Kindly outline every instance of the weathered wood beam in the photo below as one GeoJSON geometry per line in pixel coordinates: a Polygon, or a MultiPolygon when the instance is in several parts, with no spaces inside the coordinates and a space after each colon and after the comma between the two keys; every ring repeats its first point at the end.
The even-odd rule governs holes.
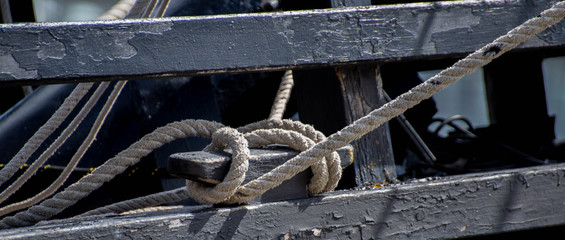
{"type": "MultiPolygon", "coordinates": [[[[319,10],[215,16],[113,21],[100,21],[73,23],[37,23],[0,25],[0,85],[32,84],[129,79],[147,77],[162,77],[252,71],[263,71],[302,67],[315,67],[354,63],[364,61],[383,62],[435,57],[458,56],[476,49],[551,6],[557,0],[507,1],[459,1],[319,10]]],[[[562,22],[523,44],[520,48],[563,47],[565,43],[565,23],[562,22]]]]}
{"type": "MultiPolygon", "coordinates": [[[[384,98],[383,85],[379,65],[354,65],[356,66],[337,67],[336,70],[340,85],[344,108],[343,109],[347,126],[356,120],[370,113],[371,111],[380,107],[386,103],[384,98]]],[[[383,125],[352,143],[355,148],[354,161],[355,181],[357,186],[370,186],[381,185],[387,182],[395,181],[397,177],[393,152],[388,123],[384,123],[383,125]]],[[[371,5],[370,1],[366,0],[332,0],[331,7],[354,6],[371,5]]]]}
{"type": "Polygon", "coordinates": [[[565,208],[564,204],[565,186],[562,182],[565,176],[565,163],[544,166],[434,179],[423,179],[408,183],[389,185],[379,189],[362,191],[341,191],[305,199],[242,206],[231,208],[216,208],[209,206],[188,207],[152,213],[59,220],[42,223],[37,226],[0,231],[0,239],[67,239],[86,238],[90,239],[145,238],[232,239],[295,239],[312,238],[333,239],[349,237],[355,239],[447,239],[560,225],[565,224],[565,208]]]}
{"type": "MultiPolygon", "coordinates": [[[[383,125],[351,143],[354,147],[354,161],[355,179],[357,186],[373,186],[396,180],[397,177],[388,123],[383,124],[383,125]]],[[[383,92],[382,81],[380,74],[380,68],[377,66],[357,65],[359,66],[339,67],[336,70],[340,82],[344,105],[343,111],[346,119],[346,124],[351,124],[356,120],[370,113],[371,111],[380,107],[386,103],[383,92]]]]}

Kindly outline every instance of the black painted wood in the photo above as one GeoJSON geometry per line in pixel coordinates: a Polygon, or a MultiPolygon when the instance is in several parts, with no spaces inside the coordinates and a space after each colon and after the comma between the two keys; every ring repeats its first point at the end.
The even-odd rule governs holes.
{"type": "MultiPolygon", "coordinates": [[[[172,154],[169,158],[168,162],[167,171],[174,176],[210,184],[217,184],[221,182],[227,174],[229,170],[231,162],[231,154],[221,151],[213,151],[209,152],[203,151],[197,151],[195,152],[185,152],[172,154]]],[[[258,149],[250,148],[249,168],[246,174],[244,183],[256,178],[268,172],[299,154],[299,152],[291,149],[283,148],[262,148],[258,149]]],[[[342,169],[353,163],[353,148],[350,144],[337,150],[338,155],[340,156],[342,169]]]]}
{"type": "MultiPolygon", "coordinates": [[[[199,151],[197,152],[190,152],[176,153],[170,156],[167,169],[168,173],[175,176],[200,182],[213,185],[217,184],[222,181],[227,174],[231,163],[231,158],[229,153],[216,151],[210,152],[199,151]]],[[[251,156],[249,160],[249,167],[245,177],[244,184],[265,174],[300,153],[291,149],[277,148],[270,148],[268,149],[250,149],[251,156]]],[[[249,201],[250,203],[279,201],[291,199],[307,198],[309,195],[306,187],[312,176],[312,170],[308,169],[291,178],[275,188],[268,191],[259,197],[249,201]]],[[[349,145],[341,148],[337,151],[341,159],[341,166],[344,168],[352,164],[353,160],[353,147],[349,145]]]]}
{"type": "MultiPolygon", "coordinates": [[[[396,180],[395,160],[393,155],[388,123],[386,123],[352,143],[355,150],[355,158],[354,162],[355,172],[355,179],[358,186],[373,186],[387,182],[391,182],[396,180]]],[[[384,98],[379,66],[372,66],[360,65],[349,67],[341,67],[336,70],[342,89],[342,95],[344,99],[344,107],[343,111],[346,118],[346,123],[350,124],[386,103],[384,98]]]]}
{"type": "MultiPolygon", "coordinates": [[[[349,67],[337,67],[336,72],[340,84],[344,107],[342,111],[346,120],[346,125],[348,125],[386,103],[384,97],[382,80],[379,66],[369,65],[358,65],[349,67]]],[[[397,177],[388,123],[386,123],[352,143],[355,147],[355,159],[354,163],[355,181],[357,186],[371,186],[380,185],[387,182],[395,181],[397,177]]],[[[337,1],[332,1],[332,7],[353,6],[370,5],[370,1],[362,0],[349,0],[345,1],[339,0],[337,1]]]]}
{"type": "MultiPolygon", "coordinates": [[[[531,1],[500,1],[419,3],[394,6],[379,6],[302,11],[215,16],[72,23],[44,23],[0,25],[0,85],[29,84],[42,84],[66,82],[130,79],[152,76],[168,77],[185,75],[274,70],[286,68],[313,67],[355,63],[363,61],[383,62],[462,55],[478,48],[547,8],[556,0],[535,0],[531,1]]],[[[565,44],[565,24],[561,23],[523,44],[520,48],[561,47],[565,44]]]]}
{"type": "Polygon", "coordinates": [[[309,238],[336,239],[346,238],[359,239],[448,239],[529,229],[544,226],[565,225],[565,209],[562,197],[565,193],[565,164],[543,166],[495,172],[465,175],[434,179],[424,179],[402,184],[392,184],[379,189],[360,191],[340,191],[306,199],[242,206],[231,208],[214,208],[210,206],[189,207],[152,213],[60,220],[45,222],[37,226],[0,231],[0,239],[25,239],[31,237],[45,239],[75,239],[80,238],[113,239],[117,238],[204,239],[216,238],[223,239],[300,239],[309,238]]]}

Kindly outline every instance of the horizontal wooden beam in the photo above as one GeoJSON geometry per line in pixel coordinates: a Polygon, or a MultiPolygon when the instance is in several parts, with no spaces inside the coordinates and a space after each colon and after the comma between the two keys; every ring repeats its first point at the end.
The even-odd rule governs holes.
{"type": "Polygon", "coordinates": [[[565,224],[565,183],[565,163],[544,166],[433,179],[423,179],[405,183],[389,185],[373,190],[340,191],[305,199],[249,205],[230,208],[215,208],[211,206],[196,206],[149,213],[49,221],[37,226],[0,231],[0,239],[62,239],[91,238],[101,239],[120,238],[175,238],[209,239],[215,237],[221,239],[298,239],[319,237],[325,239],[351,238],[358,239],[447,239],[560,225],[565,224]]]}
{"type": "MultiPolygon", "coordinates": [[[[162,77],[272,70],[347,64],[368,61],[379,62],[429,58],[434,57],[460,56],[476,49],[551,6],[557,0],[508,1],[489,0],[485,1],[458,1],[318,10],[156,19],[67,23],[36,23],[0,25],[0,85],[35,84],[132,79],[148,77],[162,77]]],[[[523,44],[520,48],[563,47],[565,43],[565,23],[561,23],[523,44]]]]}

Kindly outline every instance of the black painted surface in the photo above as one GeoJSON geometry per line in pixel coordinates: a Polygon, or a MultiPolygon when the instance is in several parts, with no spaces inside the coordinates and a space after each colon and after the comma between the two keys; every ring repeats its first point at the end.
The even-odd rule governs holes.
{"type": "Polygon", "coordinates": [[[565,210],[562,199],[565,189],[563,182],[565,175],[565,164],[546,166],[432,179],[423,179],[401,184],[388,185],[380,189],[360,191],[339,191],[305,199],[242,206],[231,208],[216,208],[209,206],[186,207],[179,209],[130,215],[83,218],[45,222],[37,226],[0,231],[0,239],[25,239],[33,236],[45,239],[71,239],[82,238],[111,239],[128,237],[133,238],[192,239],[196,238],[291,239],[318,238],[327,239],[347,238],[362,239],[447,239],[531,229],[542,226],[549,227],[565,224],[565,210]]]}
{"type": "MultiPolygon", "coordinates": [[[[352,143],[355,149],[355,159],[354,163],[355,171],[355,179],[358,186],[373,186],[396,181],[397,177],[388,123],[385,124],[365,135],[352,143]]],[[[353,122],[385,104],[380,68],[376,66],[359,65],[357,66],[336,68],[336,71],[340,81],[344,104],[344,108],[340,112],[345,115],[347,125],[352,124],[353,122]]]]}
{"type": "MultiPolygon", "coordinates": [[[[525,2],[454,2],[413,4],[394,6],[378,6],[322,10],[197,17],[76,23],[27,24],[5,25],[0,27],[0,84],[48,83],[69,81],[110,80],[148,76],[176,76],[181,75],[273,70],[284,68],[323,66],[352,63],[363,61],[392,61],[443,56],[458,56],[478,48],[550,6],[553,1],[536,0],[525,2]],[[498,16],[514,16],[510,18],[502,18],[498,16]]],[[[526,43],[521,47],[562,46],[565,41],[564,24],[561,23],[526,43]]]]}
{"type": "MultiPolygon", "coordinates": [[[[195,151],[193,152],[183,152],[172,154],[169,158],[167,167],[167,171],[172,175],[178,177],[211,184],[217,184],[221,182],[227,174],[229,170],[231,162],[231,154],[221,151],[195,151]]],[[[244,183],[256,178],[268,172],[299,154],[299,152],[288,148],[277,148],[272,147],[268,148],[250,148],[249,168],[246,174],[244,183]]],[[[341,166],[346,167],[353,162],[353,148],[349,145],[336,150],[341,160],[341,166]]]]}

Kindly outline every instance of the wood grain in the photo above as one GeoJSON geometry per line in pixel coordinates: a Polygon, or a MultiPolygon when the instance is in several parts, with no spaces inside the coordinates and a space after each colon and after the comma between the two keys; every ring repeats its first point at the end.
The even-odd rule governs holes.
{"type": "MultiPolygon", "coordinates": [[[[373,62],[403,61],[426,58],[457,57],[475,50],[552,5],[557,0],[507,1],[458,1],[408,4],[393,6],[374,6],[316,10],[212,16],[69,23],[33,23],[0,25],[0,85],[41,84],[86,81],[108,81],[149,77],[163,77],[273,70],[342,65],[368,61],[373,62]]],[[[565,42],[565,24],[562,22],[521,45],[522,49],[546,47],[562,47],[565,42]]]]}

